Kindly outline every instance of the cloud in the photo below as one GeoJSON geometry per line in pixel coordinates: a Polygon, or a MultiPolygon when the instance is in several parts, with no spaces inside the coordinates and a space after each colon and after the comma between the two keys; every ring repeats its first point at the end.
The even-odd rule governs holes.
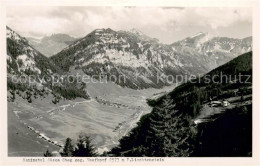
{"type": "Polygon", "coordinates": [[[249,30],[252,23],[252,12],[246,8],[172,8],[142,7],[72,7],[26,7],[19,6],[21,7],[9,7],[7,11],[7,25],[8,25],[25,36],[40,36],[49,35],[55,33],[66,33],[75,36],[80,37],[84,36],[96,28],[111,28],[117,30],[127,30],[132,28],[136,28],[153,37],[157,37],[164,42],[170,42],[178,39],[182,37],[187,36],[189,32],[195,33],[194,30],[200,29],[210,31],[217,31],[226,27],[230,27],[240,22],[248,22],[249,30]]]}

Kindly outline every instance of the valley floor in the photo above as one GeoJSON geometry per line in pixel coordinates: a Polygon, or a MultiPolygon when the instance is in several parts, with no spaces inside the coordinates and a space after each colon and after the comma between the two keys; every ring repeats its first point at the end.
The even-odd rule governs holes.
{"type": "Polygon", "coordinates": [[[91,97],[90,100],[77,99],[72,101],[62,101],[57,104],[53,104],[49,98],[39,98],[30,103],[21,98],[17,97],[15,102],[8,102],[8,156],[43,156],[43,153],[48,149],[51,151],[59,151],[62,147],[67,137],[71,137],[73,141],[76,141],[80,133],[84,133],[91,137],[93,144],[98,148],[98,152],[101,153],[110,149],[118,144],[118,140],[132,129],[143,115],[150,112],[151,108],[146,103],[146,99],[156,94],[172,89],[173,87],[167,87],[163,89],[157,89],[135,90],[120,87],[112,83],[102,84],[97,83],[87,85],[88,92],[91,97]]]}

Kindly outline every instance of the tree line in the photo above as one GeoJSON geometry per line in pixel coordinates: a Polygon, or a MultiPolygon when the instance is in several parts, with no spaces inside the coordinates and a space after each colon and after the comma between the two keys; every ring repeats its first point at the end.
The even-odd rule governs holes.
{"type": "MultiPolygon", "coordinates": [[[[62,152],[60,152],[60,155],[63,157],[93,157],[98,156],[98,153],[96,152],[96,148],[91,142],[91,138],[85,135],[79,135],[79,137],[76,144],[73,145],[72,140],[71,138],[67,138],[65,142],[65,144],[63,148],[62,152]]],[[[47,150],[44,154],[44,157],[52,157],[53,155],[48,149],[47,150]]]]}

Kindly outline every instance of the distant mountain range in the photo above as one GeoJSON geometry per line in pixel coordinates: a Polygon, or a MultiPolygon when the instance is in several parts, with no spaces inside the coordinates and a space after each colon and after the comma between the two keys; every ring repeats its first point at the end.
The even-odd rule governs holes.
{"type": "Polygon", "coordinates": [[[150,88],[148,87],[159,88],[170,84],[167,81],[168,75],[196,75],[203,74],[227,62],[237,56],[251,50],[252,48],[252,36],[244,39],[236,39],[224,37],[209,37],[209,35],[205,33],[200,33],[169,45],[160,43],[157,39],[149,37],[140,31],[135,29],[128,31],[115,31],[109,28],[107,29],[97,29],[93,31],[86,36],[63,49],[62,51],[51,57],[55,64],[67,72],[77,69],[81,70],[90,76],[97,75],[105,75],[109,77],[111,75],[117,76],[116,82],[117,84],[135,89],[150,88]],[[125,82],[119,79],[119,75],[124,75],[125,82]],[[160,75],[160,81],[156,80],[160,75]]]}
{"type": "Polygon", "coordinates": [[[241,39],[237,39],[225,37],[213,37],[208,34],[209,33],[203,33],[201,32],[193,36],[189,37],[188,37],[183,40],[176,42],[172,44],[171,45],[175,51],[180,52],[184,52],[183,53],[191,51],[195,54],[200,54],[202,59],[204,57],[207,62],[208,68],[211,69],[215,68],[225,63],[239,55],[252,50],[252,37],[248,37],[241,39]]]}
{"type": "MultiPolygon", "coordinates": [[[[177,81],[174,77],[167,77],[179,75],[185,76],[194,75],[201,75],[225,63],[239,55],[252,50],[252,37],[248,37],[243,39],[236,39],[224,37],[211,37],[206,33],[200,33],[169,45],[160,43],[158,39],[152,38],[140,31],[135,29],[128,31],[115,31],[111,29],[96,29],[84,37],[78,40],[65,34],[55,34],[38,40],[30,38],[29,41],[21,37],[9,28],[8,29],[7,39],[13,44],[13,38],[16,44],[23,45],[12,49],[15,53],[8,56],[11,64],[12,58],[20,58],[21,47],[29,48],[41,58],[32,59],[27,64],[26,71],[30,68],[30,72],[47,73],[55,69],[67,73],[73,72],[75,70],[82,70],[84,73],[97,79],[110,79],[110,76],[113,76],[114,82],[123,87],[128,87],[133,89],[154,88],[159,88],[177,81]],[[44,50],[51,52],[61,50],[49,59],[40,53],[44,50]],[[44,59],[44,61],[37,63],[39,60],[44,59]],[[16,35],[16,37],[9,36],[11,34],[16,35]],[[36,67],[41,65],[41,68],[36,67]],[[61,47],[65,47],[63,50],[61,47]]],[[[28,56],[22,58],[24,62],[29,58],[33,58],[27,50],[28,56]]],[[[13,66],[9,69],[14,71],[20,69],[13,66]]]]}
{"type": "Polygon", "coordinates": [[[30,45],[46,56],[49,57],[55,54],[56,54],[66,47],[71,44],[78,39],[65,34],[53,34],[50,36],[46,36],[40,39],[31,37],[27,37],[27,41],[28,40],[30,45]]]}

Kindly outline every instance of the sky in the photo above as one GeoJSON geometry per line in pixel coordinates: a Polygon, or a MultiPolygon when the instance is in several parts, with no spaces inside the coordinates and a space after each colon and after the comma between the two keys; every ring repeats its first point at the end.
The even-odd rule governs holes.
{"type": "Polygon", "coordinates": [[[106,28],[110,28],[117,31],[120,30],[129,30],[133,28],[138,29],[148,36],[156,38],[160,40],[160,42],[168,44],[185,38],[194,35],[199,32],[203,32],[208,33],[213,36],[222,36],[236,38],[242,38],[252,36],[252,10],[248,8],[196,8],[192,7],[188,8],[156,7],[82,7],[72,6],[68,7],[64,6],[40,7],[14,6],[7,8],[7,25],[24,37],[32,37],[39,38],[57,33],[64,33],[76,37],[83,37],[95,29],[106,28]]]}

